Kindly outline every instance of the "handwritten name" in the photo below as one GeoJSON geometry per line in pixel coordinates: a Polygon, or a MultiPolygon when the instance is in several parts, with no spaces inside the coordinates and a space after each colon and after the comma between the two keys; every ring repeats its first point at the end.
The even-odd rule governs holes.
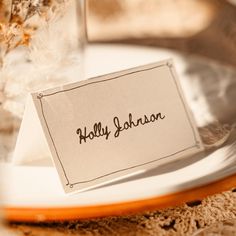
{"type": "Polygon", "coordinates": [[[77,131],[76,132],[79,137],[79,143],[81,144],[83,140],[86,144],[87,139],[93,140],[94,138],[98,138],[104,136],[105,136],[106,139],[108,139],[111,132],[110,130],[109,132],[108,126],[105,126],[103,129],[101,122],[97,123],[95,123],[93,127],[93,130],[89,132],[87,132],[87,128],[85,126],[83,132],[81,128],[77,129],[77,131]]]}
{"type": "MultiPolygon", "coordinates": [[[[163,113],[152,114],[149,116],[145,115],[142,117],[135,120],[133,120],[133,117],[131,113],[129,113],[128,120],[123,123],[121,123],[119,118],[118,117],[114,117],[113,119],[113,123],[115,127],[114,138],[118,138],[123,131],[137,127],[141,125],[145,125],[152,122],[156,122],[156,121],[165,119],[165,115],[161,114],[163,113]]],[[[88,139],[92,140],[95,138],[103,137],[104,136],[106,140],[109,139],[111,132],[108,126],[103,126],[101,122],[100,122],[93,124],[93,129],[89,131],[87,131],[87,127],[82,128],[84,129],[79,128],[75,131],[78,136],[79,140],[79,144],[86,143],[88,139]]]]}
{"type": "Polygon", "coordinates": [[[165,117],[165,115],[163,115],[160,113],[155,114],[151,114],[150,117],[147,117],[145,114],[143,118],[140,118],[135,121],[133,121],[133,118],[131,113],[129,113],[129,120],[123,123],[125,124],[121,125],[118,117],[114,117],[113,122],[116,128],[114,135],[116,138],[119,137],[120,133],[125,130],[132,129],[130,128],[136,127],[140,125],[144,125],[150,123],[150,122],[154,122],[160,119],[164,119],[165,117]]]}

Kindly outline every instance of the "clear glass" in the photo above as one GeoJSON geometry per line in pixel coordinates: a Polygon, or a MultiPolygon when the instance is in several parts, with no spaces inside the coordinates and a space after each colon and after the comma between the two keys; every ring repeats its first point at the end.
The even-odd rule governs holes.
{"type": "Polygon", "coordinates": [[[32,5],[30,7],[22,1],[4,1],[7,3],[3,7],[4,14],[0,14],[1,23],[0,40],[0,141],[0,160],[10,160],[12,155],[24,110],[25,103],[28,93],[64,84],[70,82],[84,79],[84,69],[83,63],[86,41],[86,35],[84,13],[85,4],[84,0],[74,0],[66,1],[55,0],[51,1],[46,1],[38,4],[34,1],[30,1],[32,5]]]}
{"type": "MultiPolygon", "coordinates": [[[[86,43],[85,10],[85,0],[79,0],[59,1],[61,0],[41,1],[39,5],[37,1],[29,0],[30,4],[25,4],[25,1],[2,1],[0,11],[0,163],[11,161],[22,117],[24,112],[25,102],[29,92],[61,85],[70,82],[84,79],[84,62],[83,64],[86,43]]],[[[1,210],[2,206],[2,200],[1,196],[2,186],[0,185],[0,235],[8,235],[2,224],[3,215],[1,210]]],[[[0,182],[4,184],[4,176],[0,176],[0,182]]],[[[0,169],[0,175],[2,174],[0,169]]]]}

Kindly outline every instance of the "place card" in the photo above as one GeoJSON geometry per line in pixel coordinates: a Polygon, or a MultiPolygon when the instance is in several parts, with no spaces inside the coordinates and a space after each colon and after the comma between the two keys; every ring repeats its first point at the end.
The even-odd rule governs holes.
{"type": "Polygon", "coordinates": [[[202,150],[203,146],[194,121],[184,98],[173,64],[172,59],[101,76],[51,89],[30,94],[26,107],[14,154],[14,163],[21,164],[37,161],[44,158],[52,159],[66,193],[84,190],[95,187],[151,169],[168,162],[184,157],[202,150]]]}

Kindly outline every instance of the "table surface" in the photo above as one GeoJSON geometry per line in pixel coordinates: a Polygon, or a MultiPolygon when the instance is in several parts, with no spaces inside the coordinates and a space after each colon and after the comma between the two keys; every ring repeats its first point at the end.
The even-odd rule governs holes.
{"type": "MultiPolygon", "coordinates": [[[[208,233],[213,232],[219,232],[214,235],[221,235],[234,236],[236,231],[235,222],[231,220],[236,218],[236,190],[232,190],[221,194],[217,194],[206,198],[202,200],[197,200],[193,202],[186,203],[179,207],[175,207],[132,215],[127,215],[120,217],[109,217],[97,219],[79,221],[59,222],[54,222],[46,224],[35,224],[11,223],[8,227],[11,231],[9,236],[23,235],[26,236],[44,235],[53,236],[76,235],[142,235],[191,235],[195,232],[201,231],[201,229],[211,227],[206,229],[208,233]],[[227,234],[219,234],[223,232],[227,232],[227,234]]],[[[199,235],[208,235],[203,233],[199,235]]]]}

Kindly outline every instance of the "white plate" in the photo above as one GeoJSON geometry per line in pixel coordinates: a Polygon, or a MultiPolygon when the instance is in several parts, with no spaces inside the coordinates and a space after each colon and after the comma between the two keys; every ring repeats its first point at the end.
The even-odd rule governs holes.
{"type": "Polygon", "coordinates": [[[193,188],[213,182],[221,178],[234,174],[236,169],[236,152],[235,150],[236,144],[225,146],[206,156],[203,154],[192,156],[187,159],[179,160],[172,163],[166,164],[153,169],[139,175],[131,176],[126,179],[121,180],[111,184],[88,191],[76,194],[66,195],[59,181],[59,178],[54,167],[14,166],[12,164],[0,163],[0,170],[4,177],[0,182],[3,187],[4,198],[5,205],[9,207],[42,207],[44,208],[99,205],[119,203],[153,198],[193,188]]]}
{"type": "MultiPolygon", "coordinates": [[[[192,189],[211,183],[235,173],[235,169],[225,172],[223,163],[225,159],[223,150],[216,160],[215,154],[211,155],[206,158],[202,156],[196,156],[184,161],[178,161],[175,165],[171,164],[166,165],[134,177],[113,184],[98,188],[93,190],[72,195],[66,195],[61,186],[55,168],[51,167],[19,166],[15,166],[5,163],[0,164],[0,172],[3,176],[0,181],[3,191],[4,204],[9,213],[8,218],[16,220],[33,220],[38,219],[38,214],[44,215],[43,220],[80,218],[124,213],[137,210],[148,209],[151,207],[159,206],[156,201],[151,204],[148,200],[155,199],[175,193],[192,189]],[[78,210],[76,212],[62,216],[58,216],[58,208],[73,208],[78,210]],[[114,209],[102,208],[103,212],[99,212],[101,208],[89,208],[95,206],[115,207],[115,205],[120,207],[114,209]],[[48,216],[48,209],[52,210],[48,216]],[[30,212],[26,210],[35,210],[30,212]]],[[[184,70],[184,64],[180,56],[169,51],[142,47],[128,46],[120,45],[116,46],[106,45],[93,45],[88,48],[86,70],[87,77],[91,77],[145,64],[169,58],[174,58],[177,68],[177,73],[182,74],[184,70]]],[[[172,199],[165,203],[170,205],[178,202],[172,199]]],[[[186,195],[186,200],[193,198],[186,195]]]]}

